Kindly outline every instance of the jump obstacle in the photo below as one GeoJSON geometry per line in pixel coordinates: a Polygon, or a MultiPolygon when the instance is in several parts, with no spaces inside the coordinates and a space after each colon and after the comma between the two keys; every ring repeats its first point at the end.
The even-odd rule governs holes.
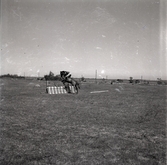
{"type": "MultiPolygon", "coordinates": [[[[67,94],[67,92],[64,86],[58,86],[60,87],[53,86],[55,87],[48,87],[46,88],[46,92],[49,94],[67,94]]],[[[71,93],[75,93],[75,91],[74,86],[69,86],[70,90],[71,93]]]]}

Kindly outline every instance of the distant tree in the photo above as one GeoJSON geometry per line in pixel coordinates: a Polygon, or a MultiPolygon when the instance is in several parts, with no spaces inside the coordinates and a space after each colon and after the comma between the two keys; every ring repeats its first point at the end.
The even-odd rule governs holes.
{"type": "Polygon", "coordinates": [[[133,77],[130,77],[129,83],[133,83],[133,77]]]}
{"type": "Polygon", "coordinates": [[[54,76],[54,73],[50,71],[49,76],[52,77],[54,76]]]}
{"type": "Polygon", "coordinates": [[[58,75],[54,76],[55,81],[56,80],[60,80],[59,81],[61,80],[61,76],[59,75],[58,75]]]}
{"type": "Polygon", "coordinates": [[[86,82],[85,78],[82,76],[81,79],[81,81],[86,82]]]}
{"type": "Polygon", "coordinates": [[[60,82],[61,78],[60,75],[58,75],[54,76],[54,73],[50,71],[49,74],[50,75],[44,75],[44,79],[47,80],[59,80],[60,82]]]}
{"type": "Polygon", "coordinates": [[[26,77],[20,76],[16,75],[18,74],[11,75],[13,74],[6,74],[1,76],[3,79],[3,77],[12,78],[24,78],[26,77]]]}
{"type": "Polygon", "coordinates": [[[161,78],[157,78],[157,83],[158,85],[162,84],[162,82],[161,78]]]}

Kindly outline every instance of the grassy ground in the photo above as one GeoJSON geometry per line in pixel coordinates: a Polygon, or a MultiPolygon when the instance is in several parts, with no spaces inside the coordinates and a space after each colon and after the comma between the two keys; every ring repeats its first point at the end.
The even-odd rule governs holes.
{"type": "Polygon", "coordinates": [[[99,165],[106,164],[119,165],[165,165],[166,142],[165,144],[166,132],[166,86],[154,86],[122,84],[109,85],[103,84],[92,84],[86,83],[81,85],[81,89],[78,95],[70,94],[49,95],[45,93],[45,82],[34,80],[12,80],[1,79],[0,85],[1,91],[1,103],[0,118],[1,116],[0,135],[1,142],[0,149],[0,164],[3,165],[64,165],[99,165]],[[109,90],[109,92],[103,93],[91,94],[90,92],[97,90],[109,90]]]}

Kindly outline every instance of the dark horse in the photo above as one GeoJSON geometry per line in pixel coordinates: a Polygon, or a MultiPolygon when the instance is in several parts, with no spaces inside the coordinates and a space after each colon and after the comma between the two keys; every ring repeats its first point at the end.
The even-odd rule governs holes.
{"type": "Polygon", "coordinates": [[[75,80],[72,78],[64,78],[66,79],[62,78],[62,80],[61,80],[64,85],[66,90],[67,90],[68,93],[70,93],[69,83],[70,84],[73,86],[74,86],[75,93],[78,94],[78,89],[80,89],[79,82],[75,80]]]}

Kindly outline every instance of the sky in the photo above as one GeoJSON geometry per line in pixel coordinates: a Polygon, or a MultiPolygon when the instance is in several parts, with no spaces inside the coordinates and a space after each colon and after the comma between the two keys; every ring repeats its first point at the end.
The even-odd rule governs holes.
{"type": "Polygon", "coordinates": [[[166,67],[167,61],[166,52],[167,48],[166,43],[166,12],[165,14],[166,5],[165,0],[1,0],[1,54],[0,58],[1,64],[0,70],[1,74],[16,74],[24,76],[43,76],[47,74],[51,71],[57,76],[63,70],[70,71],[73,77],[77,77],[94,78],[97,72],[97,78],[121,78],[130,79],[128,77],[148,79],[156,79],[158,78],[167,79],[167,75],[166,67]]]}

